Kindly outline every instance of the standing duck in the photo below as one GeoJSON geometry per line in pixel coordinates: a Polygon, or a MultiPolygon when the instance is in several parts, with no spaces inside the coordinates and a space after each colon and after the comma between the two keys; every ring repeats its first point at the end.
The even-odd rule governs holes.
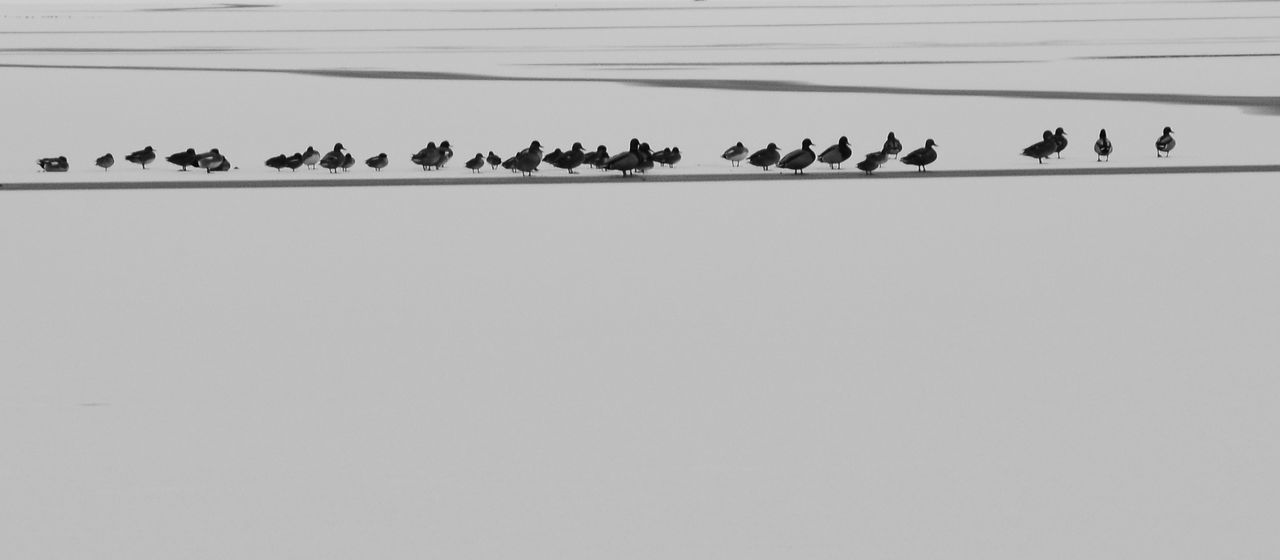
{"type": "Polygon", "coordinates": [[[670,153],[665,164],[669,167],[675,168],[673,167],[682,160],[682,155],[678,146],[672,148],[670,153]]]}
{"type": "Polygon", "coordinates": [[[604,163],[611,157],[605,145],[599,145],[595,151],[584,155],[584,163],[598,169],[603,168],[604,163]]]}
{"type": "Polygon", "coordinates": [[[888,155],[881,151],[882,152],[874,152],[866,154],[865,159],[857,164],[856,167],[869,175],[887,161],[888,155]]]}
{"type": "Polygon", "coordinates": [[[454,151],[452,149],[449,140],[441,141],[439,148],[442,154],[442,158],[437,169],[444,166],[451,160],[454,155],[454,151]]]}
{"type": "Polygon", "coordinates": [[[828,164],[833,169],[837,168],[845,161],[851,157],[852,151],[847,137],[843,136],[839,140],[837,144],[833,145],[827,149],[818,156],[818,161],[828,164]]]}
{"type": "Polygon", "coordinates": [[[438,170],[443,163],[445,158],[444,152],[433,142],[429,142],[427,146],[411,156],[411,162],[422,166],[423,170],[427,170],[433,167],[438,170]]]}
{"type": "Polygon", "coordinates": [[[1036,158],[1039,163],[1043,163],[1043,159],[1048,157],[1057,151],[1057,143],[1053,132],[1047,130],[1043,132],[1041,141],[1029,146],[1022,151],[1022,155],[1029,157],[1036,158]]]}
{"type": "Polygon", "coordinates": [[[731,162],[732,166],[736,167],[740,166],[740,162],[748,157],[749,151],[742,142],[738,142],[729,148],[722,154],[722,158],[731,162]]]}
{"type": "Polygon", "coordinates": [[[1094,146],[1094,150],[1098,157],[1097,161],[1101,162],[1104,155],[1109,163],[1109,157],[1113,150],[1113,146],[1111,142],[1107,137],[1106,129],[1102,129],[1100,132],[1099,137],[1094,146]]]}
{"type": "Polygon", "coordinates": [[[42,158],[37,161],[39,167],[46,172],[66,172],[69,168],[69,163],[65,155],[52,158],[42,158]]]}
{"type": "Polygon", "coordinates": [[[181,167],[180,171],[187,171],[187,167],[196,166],[198,162],[198,156],[193,148],[189,148],[185,151],[172,154],[165,159],[169,162],[181,167]]]}
{"type": "Polygon", "coordinates": [[[151,163],[157,158],[153,148],[147,145],[144,149],[136,151],[126,156],[126,160],[133,163],[141,165],[144,170],[146,166],[151,163]]]}
{"type": "Polygon", "coordinates": [[[892,155],[896,159],[903,148],[902,143],[898,140],[893,132],[889,132],[886,140],[882,148],[882,152],[886,155],[892,155]]]}
{"type": "Polygon", "coordinates": [[[774,143],[769,143],[767,147],[754,153],[747,159],[750,164],[761,168],[766,172],[769,167],[778,163],[781,158],[778,146],[774,143]]]}
{"type": "Polygon", "coordinates": [[[381,153],[376,156],[370,158],[365,161],[366,165],[376,171],[380,171],[389,165],[389,159],[386,153],[381,153]]]}
{"type": "Polygon", "coordinates": [[[304,165],[304,159],[302,154],[296,152],[293,155],[288,157],[285,162],[285,166],[296,172],[296,170],[304,165]]]}
{"type": "Polygon", "coordinates": [[[321,155],[313,146],[309,146],[302,154],[304,166],[305,165],[310,169],[314,169],[321,159],[321,155]]]}
{"type": "Polygon", "coordinates": [[[227,163],[224,156],[222,156],[217,148],[213,148],[208,152],[202,153],[197,156],[196,166],[206,170],[207,173],[220,170],[223,165],[227,163]]]}
{"type": "Polygon", "coordinates": [[[355,157],[350,153],[344,155],[343,160],[341,164],[341,168],[343,172],[347,172],[355,165],[356,161],[355,157]]]}
{"type": "Polygon", "coordinates": [[[486,162],[490,165],[493,170],[496,170],[502,163],[504,159],[497,155],[492,151],[489,152],[486,158],[486,162]]]}
{"type": "Polygon", "coordinates": [[[580,142],[575,142],[569,151],[564,153],[556,161],[552,163],[555,167],[567,170],[569,174],[575,174],[574,169],[580,166],[585,158],[584,148],[580,142]]]}
{"type": "Polygon", "coordinates": [[[95,160],[95,165],[100,167],[104,169],[104,171],[108,170],[114,165],[115,161],[114,157],[110,152],[100,157],[95,160]]]}
{"type": "Polygon", "coordinates": [[[650,146],[647,142],[642,142],[639,147],[638,151],[640,158],[640,163],[636,170],[645,173],[649,170],[653,169],[655,165],[654,154],[650,146]]]}
{"type": "Polygon", "coordinates": [[[549,164],[553,165],[562,157],[564,153],[561,149],[557,148],[543,157],[542,161],[549,164]]]}
{"type": "Polygon", "coordinates": [[[272,157],[265,161],[266,166],[276,169],[279,173],[286,165],[289,157],[282,153],[276,156],[272,157]]]}
{"type": "Polygon", "coordinates": [[[343,152],[346,148],[340,143],[336,143],[333,149],[322,157],[319,162],[320,166],[327,169],[332,173],[337,173],[343,163],[345,158],[343,152]]]}
{"type": "Polygon", "coordinates": [[[602,167],[607,170],[616,170],[621,171],[624,177],[629,174],[633,175],[635,170],[640,167],[644,158],[641,151],[641,142],[634,137],[630,142],[628,151],[616,154],[606,160],[602,167]]]}
{"type": "Polygon", "coordinates": [[[813,143],[807,138],[802,141],[802,147],[789,153],[785,156],[777,163],[777,167],[785,169],[790,169],[794,171],[794,174],[803,174],[803,169],[809,166],[816,160],[816,156],[811,147],[813,143]]]}
{"type": "Polygon", "coordinates": [[[469,169],[474,173],[479,173],[482,168],[486,163],[485,155],[481,153],[477,153],[474,158],[471,159],[465,163],[465,167],[469,169]]]}
{"type": "Polygon", "coordinates": [[[520,151],[515,157],[514,168],[526,176],[530,176],[535,172],[542,161],[543,154],[540,142],[533,140],[527,149],[520,151]]]}
{"type": "Polygon", "coordinates": [[[1176,142],[1172,135],[1173,131],[1169,126],[1164,127],[1162,136],[1156,141],[1157,157],[1161,157],[1160,153],[1164,151],[1165,157],[1168,157],[1170,151],[1176,146],[1176,142]]]}
{"type": "Polygon", "coordinates": [[[1055,152],[1060,160],[1061,156],[1061,152],[1068,146],[1068,140],[1065,132],[1062,127],[1058,127],[1054,134],[1055,152]]]}
{"type": "Polygon", "coordinates": [[[913,151],[907,155],[902,157],[901,160],[904,164],[917,166],[919,172],[926,172],[925,167],[937,160],[937,153],[934,147],[938,145],[933,140],[928,138],[924,147],[913,151]]]}

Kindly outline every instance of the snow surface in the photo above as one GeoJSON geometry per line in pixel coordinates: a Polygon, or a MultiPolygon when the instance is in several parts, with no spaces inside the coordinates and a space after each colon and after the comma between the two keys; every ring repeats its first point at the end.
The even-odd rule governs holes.
{"type": "MultiPolygon", "coordinates": [[[[1276,173],[864,181],[839,181],[559,184],[307,189],[0,192],[0,556],[26,559],[651,558],[1270,558],[1280,549],[1277,423],[1280,310],[1276,173]]],[[[537,138],[550,147],[604,143],[616,151],[632,136],[686,153],[678,173],[725,173],[719,153],[732,142],[827,145],[847,134],[861,154],[894,129],[911,149],[931,137],[939,142],[938,170],[1037,167],[1017,154],[1046,128],[1067,127],[1073,145],[1045,168],[1097,168],[1089,147],[1099,127],[1116,142],[1115,166],[1272,164],[1280,4],[1269,2],[770,3],[705,1],[644,3],[277,4],[266,8],[139,11],[196,4],[7,5],[0,7],[0,65],[6,110],[0,142],[0,182],[275,179],[264,158],[341,141],[358,155],[393,154],[385,177],[465,177],[461,162],[425,173],[406,160],[427,141],[451,140],[461,158],[477,151],[508,154],[537,138]],[[130,166],[122,155],[149,143],[162,153],[219,146],[240,169],[215,177],[130,166]],[[812,92],[821,86],[1012,91],[1006,96],[812,92]],[[1077,93],[1174,95],[1178,103],[1071,99],[1077,93]],[[1151,144],[1166,124],[1178,131],[1172,160],[1156,160],[1151,144]],[[33,160],[65,153],[73,163],[68,174],[39,174],[33,160]],[[91,166],[107,150],[120,160],[109,173],[91,166]],[[467,73],[465,79],[426,79],[415,71],[467,73]],[[346,70],[379,71],[366,78],[333,77],[346,70]],[[1025,91],[1058,92],[1060,99],[1025,98],[1025,91]]]]}

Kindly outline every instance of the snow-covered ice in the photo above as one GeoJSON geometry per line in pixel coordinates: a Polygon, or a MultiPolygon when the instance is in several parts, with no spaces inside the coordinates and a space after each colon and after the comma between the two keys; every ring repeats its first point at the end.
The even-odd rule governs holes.
{"type": "Polygon", "coordinates": [[[848,134],[856,155],[877,148],[891,129],[912,149],[932,137],[940,144],[937,171],[1036,168],[1019,150],[1062,125],[1073,144],[1044,167],[1272,165],[1280,5],[1273,2],[706,2],[644,3],[276,3],[262,7],[111,3],[0,5],[1,183],[275,180],[282,175],[261,165],[268,156],[342,142],[360,159],[386,151],[393,160],[384,174],[360,166],[343,178],[422,178],[422,185],[373,188],[32,191],[0,193],[0,557],[21,558],[242,559],[311,558],[1265,558],[1280,550],[1277,421],[1280,260],[1276,173],[872,180],[847,166],[848,181],[548,183],[552,168],[508,185],[430,185],[434,177],[465,177],[464,157],[491,150],[506,155],[536,139],[550,147],[605,144],[616,152],[632,137],[683,149],[682,166],[653,174],[761,173],[717,158],[731,143],[827,146],[848,134]],[[122,156],[150,143],[161,153],[218,147],[240,168],[224,175],[182,174],[162,162],[144,173],[122,156]],[[409,153],[448,138],[461,158],[437,173],[412,166],[409,153]],[[1097,163],[1089,147],[1102,127],[1117,145],[1111,165],[1097,163]],[[1180,142],[1170,161],[1155,159],[1153,141],[1168,124],[1180,142]],[[40,174],[35,158],[68,155],[70,173],[40,174]],[[111,150],[118,162],[109,173],[92,167],[93,158],[111,150]]]}

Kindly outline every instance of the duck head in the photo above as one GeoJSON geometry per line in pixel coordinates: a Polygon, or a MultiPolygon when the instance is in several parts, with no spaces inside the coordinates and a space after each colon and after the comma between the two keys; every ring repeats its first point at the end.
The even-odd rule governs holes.
{"type": "Polygon", "coordinates": [[[1055,131],[1055,135],[1066,136],[1066,134],[1063,128],[1062,127],[1058,127],[1055,131]]]}
{"type": "Polygon", "coordinates": [[[448,140],[441,142],[440,147],[442,149],[446,149],[450,148],[450,144],[448,140]]]}
{"type": "Polygon", "coordinates": [[[776,143],[769,143],[766,149],[771,150],[777,150],[779,149],[776,143]]]}
{"type": "Polygon", "coordinates": [[[810,148],[813,144],[813,142],[808,138],[807,138],[802,141],[802,149],[806,149],[810,148]]]}
{"type": "Polygon", "coordinates": [[[583,145],[579,142],[575,142],[572,146],[571,150],[576,150],[580,151],[583,150],[583,145]]]}
{"type": "Polygon", "coordinates": [[[1042,136],[1043,140],[1048,140],[1052,139],[1054,135],[1052,131],[1048,130],[1044,131],[1042,136]]]}
{"type": "Polygon", "coordinates": [[[847,146],[849,143],[847,136],[841,136],[838,142],[841,146],[847,146]]]}
{"type": "Polygon", "coordinates": [[[1163,133],[1165,134],[1169,134],[1173,133],[1173,131],[1171,127],[1166,126],[1165,128],[1164,126],[1163,133]]]}
{"type": "Polygon", "coordinates": [[[896,140],[895,133],[891,131],[891,132],[888,133],[888,139],[891,140],[896,140]]]}
{"type": "Polygon", "coordinates": [[[1106,139],[1107,135],[1106,136],[1106,131],[1105,129],[1101,129],[1099,134],[1100,138],[1105,139],[1106,139]]]}
{"type": "Polygon", "coordinates": [[[541,149],[541,145],[539,141],[535,140],[531,142],[530,147],[531,150],[536,150],[541,149]]]}
{"type": "Polygon", "coordinates": [[[636,138],[631,138],[629,145],[629,151],[634,152],[638,151],[640,147],[640,141],[636,138]]]}
{"type": "Polygon", "coordinates": [[[336,143],[334,146],[333,151],[341,151],[345,150],[345,147],[341,144],[343,143],[336,143]]]}
{"type": "Polygon", "coordinates": [[[935,147],[936,146],[940,146],[932,139],[927,139],[925,146],[927,148],[935,147]]]}

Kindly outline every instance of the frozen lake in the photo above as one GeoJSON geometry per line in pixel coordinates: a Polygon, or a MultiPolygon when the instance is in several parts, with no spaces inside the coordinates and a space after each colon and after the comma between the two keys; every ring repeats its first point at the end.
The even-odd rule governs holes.
{"type": "Polygon", "coordinates": [[[1187,558],[1267,558],[1280,548],[1270,520],[1280,517],[1277,381],[1280,271],[1277,172],[1239,172],[1275,163],[1279,2],[708,2],[340,4],[0,5],[0,67],[7,110],[0,142],[0,185],[66,183],[80,190],[0,192],[0,542],[13,558],[582,558],[1187,558]],[[458,158],[442,171],[422,172],[407,156],[428,141],[451,140],[461,157],[491,150],[507,155],[536,138],[549,147],[605,144],[617,152],[631,136],[684,151],[683,164],[648,181],[560,182],[548,167],[531,180],[492,171],[472,185],[458,158]],[[718,159],[732,142],[793,148],[808,136],[822,149],[847,134],[857,155],[877,148],[891,129],[912,149],[932,137],[940,144],[935,176],[879,180],[813,167],[814,181],[754,180],[765,172],[718,159]],[[93,185],[270,184],[284,175],[327,181],[322,171],[279,174],[260,165],[267,156],[342,142],[361,159],[385,151],[394,157],[383,174],[357,167],[332,189],[94,189],[93,185]],[[160,154],[219,146],[240,169],[209,177],[160,164],[144,172],[121,157],[150,143],[160,154]],[[1041,165],[1017,153],[1059,125],[1072,135],[1064,157],[1041,165]],[[1156,160],[1152,143],[1166,124],[1178,132],[1172,160],[1156,160]],[[1111,164],[1097,163],[1090,147],[1100,127],[1117,143],[1111,164]],[[39,174],[34,159],[63,154],[73,161],[68,174],[39,174]],[[104,173],[91,160],[108,150],[121,161],[104,173]],[[1085,175],[1108,164],[1129,174],[1085,175]]]}

